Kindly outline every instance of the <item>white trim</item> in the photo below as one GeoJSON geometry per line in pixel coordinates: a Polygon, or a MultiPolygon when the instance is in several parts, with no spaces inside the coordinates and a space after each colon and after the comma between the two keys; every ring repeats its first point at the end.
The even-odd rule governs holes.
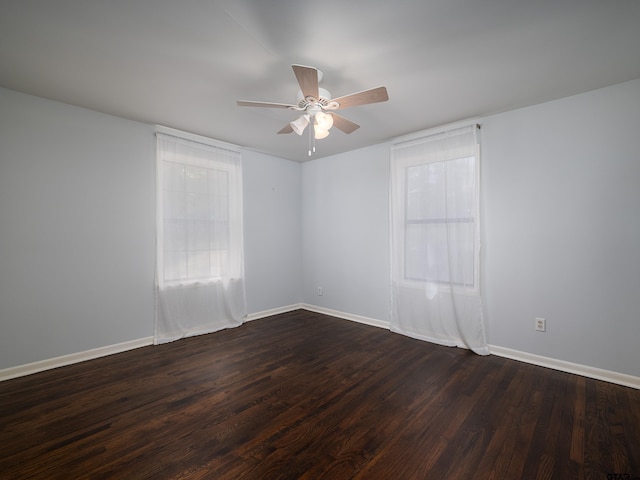
{"type": "MultiPolygon", "coordinates": [[[[533,354],[494,345],[489,345],[490,354],[538,366],[565,372],[633,388],[640,389],[640,377],[629,375],[533,354]]],[[[44,360],[0,370],[0,381],[7,380],[36,373],[47,370],[123,352],[146,346],[153,345],[153,337],[138,339],[44,360]]],[[[377,319],[339,311],[304,303],[300,303],[249,314],[244,321],[251,321],[283,313],[287,313],[300,309],[331,316],[367,325],[390,330],[390,323],[377,319]]]]}
{"type": "Polygon", "coordinates": [[[547,357],[493,345],[489,345],[490,354],[519,361],[543,367],[604,381],[637,389],[640,389],[640,377],[630,375],[601,369],[593,367],[547,357]]]}
{"type": "Polygon", "coordinates": [[[270,309],[258,312],[248,314],[248,315],[244,320],[246,322],[260,319],[284,313],[287,313],[304,308],[301,303],[300,303],[287,306],[275,308],[270,309]]]}
{"type": "Polygon", "coordinates": [[[113,345],[106,346],[53,358],[43,360],[27,364],[0,370],[0,381],[3,381],[32,374],[51,369],[102,357],[127,351],[146,346],[153,345],[153,336],[139,339],[128,341],[113,345]]]}
{"type": "Polygon", "coordinates": [[[300,308],[313,312],[327,315],[368,325],[380,328],[389,329],[390,327],[389,322],[384,321],[368,317],[338,311],[308,304],[301,304],[300,308]]]}
{"type": "MultiPolygon", "coordinates": [[[[606,370],[533,354],[494,345],[488,345],[490,354],[538,366],[595,379],[633,388],[640,389],[640,377],[606,370]]],[[[302,309],[360,323],[393,331],[389,322],[353,314],[343,312],[303,303],[297,306],[302,309]]]]}

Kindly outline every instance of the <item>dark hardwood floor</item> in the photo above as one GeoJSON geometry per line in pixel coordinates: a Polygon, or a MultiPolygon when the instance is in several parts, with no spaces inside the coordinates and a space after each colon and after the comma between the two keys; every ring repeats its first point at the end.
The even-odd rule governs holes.
{"type": "Polygon", "coordinates": [[[0,383],[0,478],[5,479],[299,479],[599,479],[640,477],[640,391],[497,357],[479,357],[464,350],[431,345],[376,328],[304,311],[298,311],[248,323],[238,328],[158,346],[151,346],[0,383]],[[609,478],[614,473],[630,475],[609,478]]]}

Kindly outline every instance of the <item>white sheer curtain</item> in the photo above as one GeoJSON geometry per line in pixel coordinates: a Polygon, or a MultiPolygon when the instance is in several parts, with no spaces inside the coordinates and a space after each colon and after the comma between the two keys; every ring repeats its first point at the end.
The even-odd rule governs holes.
{"type": "Polygon", "coordinates": [[[242,174],[240,153],[232,150],[189,140],[157,132],[157,263],[156,274],[157,284],[155,333],[154,342],[158,344],[189,336],[207,333],[240,325],[246,316],[246,306],[243,264],[242,174]]]}
{"type": "Polygon", "coordinates": [[[391,327],[392,331],[443,345],[464,347],[484,355],[488,354],[484,323],[480,281],[479,188],[479,155],[477,127],[474,125],[412,141],[397,144],[392,147],[391,170],[391,238],[392,304],[391,327]]]}

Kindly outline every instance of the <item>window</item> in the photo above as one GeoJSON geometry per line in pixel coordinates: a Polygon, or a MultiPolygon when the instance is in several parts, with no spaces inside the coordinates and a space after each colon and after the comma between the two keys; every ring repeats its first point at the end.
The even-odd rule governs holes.
{"type": "Polygon", "coordinates": [[[159,193],[159,284],[164,285],[185,285],[211,282],[225,278],[238,278],[241,274],[241,191],[238,187],[239,172],[236,166],[238,154],[216,147],[158,134],[158,155],[159,183],[162,187],[159,193]]]}
{"type": "Polygon", "coordinates": [[[475,259],[476,246],[475,237],[475,204],[476,188],[475,175],[476,161],[475,157],[465,157],[450,160],[407,166],[405,170],[406,198],[405,223],[404,280],[458,285],[470,287],[474,287],[476,270],[475,259]]]}
{"type": "Polygon", "coordinates": [[[246,302],[243,269],[242,166],[239,150],[227,148],[219,142],[178,131],[175,136],[163,131],[157,133],[157,255],[156,275],[157,285],[154,343],[161,343],[241,325],[246,315],[246,302]]]}
{"type": "Polygon", "coordinates": [[[478,280],[479,244],[478,224],[479,184],[477,146],[473,131],[462,133],[455,131],[424,138],[405,144],[396,145],[393,150],[392,189],[393,230],[397,281],[409,283],[426,283],[450,287],[476,288],[478,280]]]}
{"type": "Polygon", "coordinates": [[[479,354],[489,354],[485,335],[479,269],[479,151],[476,125],[469,125],[440,133],[394,144],[391,151],[390,199],[391,227],[391,330],[412,337],[444,345],[468,348],[479,354]]]}

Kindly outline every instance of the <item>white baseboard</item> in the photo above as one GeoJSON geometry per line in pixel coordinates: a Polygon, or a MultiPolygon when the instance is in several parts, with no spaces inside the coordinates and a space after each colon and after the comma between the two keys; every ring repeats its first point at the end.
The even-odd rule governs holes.
{"type": "MultiPolygon", "coordinates": [[[[489,345],[489,350],[491,354],[539,366],[608,382],[637,389],[640,389],[640,377],[601,369],[593,367],[528,353],[494,345],[489,345]]],[[[386,329],[390,329],[389,322],[333,310],[308,304],[301,304],[299,308],[365,324],[386,329]]]]}
{"type": "Polygon", "coordinates": [[[640,377],[636,377],[631,375],[605,370],[589,366],[537,355],[494,345],[489,345],[490,353],[494,355],[561,371],[625,386],[637,389],[640,389],[640,377]]]}
{"type": "Polygon", "coordinates": [[[271,316],[298,310],[302,308],[302,304],[298,303],[287,306],[275,308],[249,314],[244,321],[251,321],[271,316]]]}
{"type": "MultiPolygon", "coordinates": [[[[153,337],[143,338],[112,345],[43,360],[0,370],[0,381],[3,381],[44,371],[105,356],[123,352],[144,346],[153,345],[153,337]]],[[[278,314],[297,310],[302,308],[301,304],[294,304],[289,306],[281,307],[254,313],[248,315],[246,321],[256,320],[278,314]]]]}
{"type": "Polygon", "coordinates": [[[344,319],[380,328],[389,329],[390,327],[389,322],[384,321],[368,317],[338,311],[326,308],[308,304],[301,304],[299,308],[313,312],[319,313],[344,319]]]}
{"type": "MultiPolygon", "coordinates": [[[[490,354],[543,367],[605,381],[633,388],[640,389],[640,377],[606,370],[515,350],[494,345],[489,345],[490,354]]],[[[0,370],[0,381],[12,379],[71,364],[119,353],[153,344],[153,336],[102,347],[0,370]]],[[[390,322],[354,314],[347,313],[304,303],[300,303],[249,314],[245,321],[250,321],[302,309],[384,329],[390,329],[390,322]]]]}
{"type": "Polygon", "coordinates": [[[153,344],[153,336],[124,342],[66,355],[39,361],[27,364],[0,370],[0,381],[3,381],[40,372],[51,369],[119,353],[153,344]]]}

